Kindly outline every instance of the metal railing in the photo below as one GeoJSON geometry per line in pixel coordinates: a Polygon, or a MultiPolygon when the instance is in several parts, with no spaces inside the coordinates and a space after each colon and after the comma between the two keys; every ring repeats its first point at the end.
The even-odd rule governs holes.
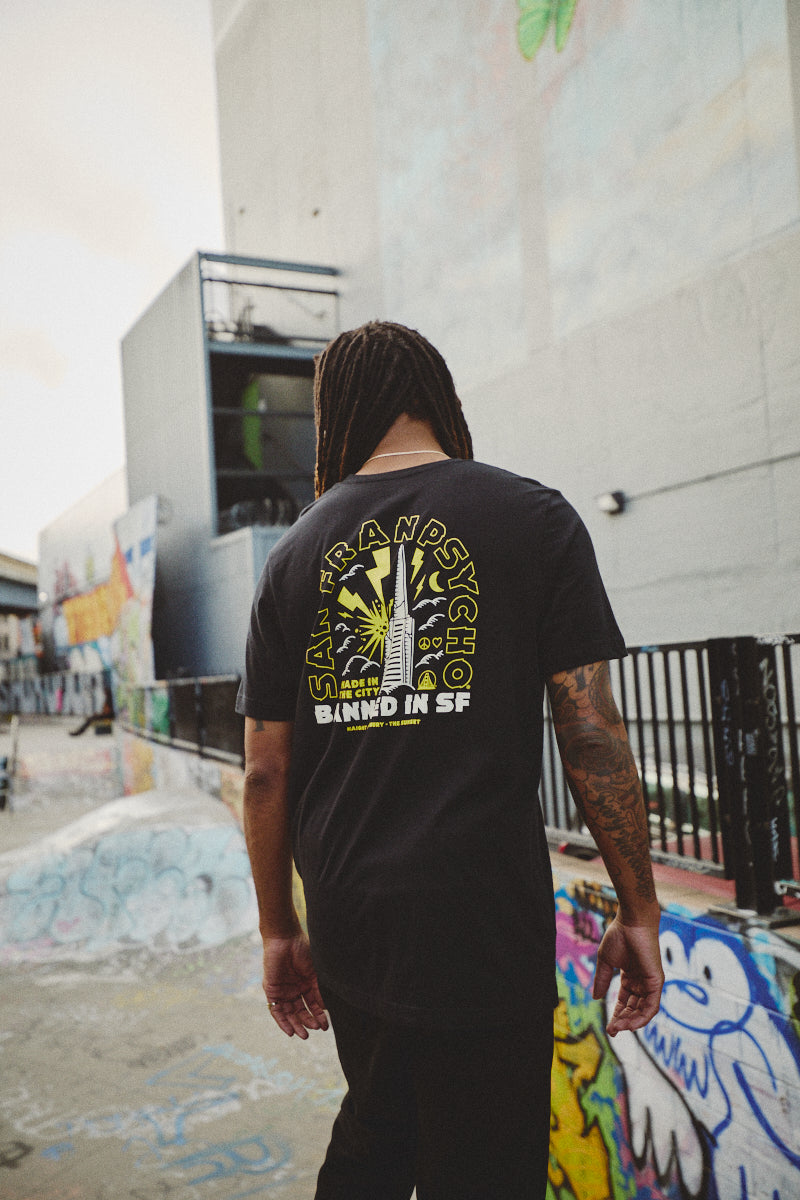
{"type": "MultiPolygon", "coordinates": [[[[734,880],[737,907],[768,915],[780,906],[782,895],[800,892],[796,837],[800,823],[800,760],[797,716],[800,661],[800,634],[771,638],[748,637],[630,648],[628,658],[615,664],[615,689],[644,787],[653,859],[734,880]]],[[[551,842],[572,842],[579,850],[592,844],[569,793],[558,754],[550,713],[546,706],[545,742],[540,796],[551,842]]]]}
{"type": "Polygon", "coordinates": [[[319,281],[338,276],[338,269],[321,265],[204,252],[199,255],[204,323],[207,339],[216,346],[257,344],[291,356],[298,348],[322,348],[339,330],[339,292],[333,288],[320,286],[319,281]]]}
{"type": "Polygon", "coordinates": [[[244,718],[235,712],[235,702],[240,677],[232,676],[191,678],[157,682],[150,686],[132,689],[125,694],[120,708],[119,723],[122,728],[158,742],[243,766],[244,756],[244,718]]]}
{"type": "MultiPolygon", "coordinates": [[[[798,836],[800,828],[800,634],[772,638],[746,637],[629,648],[629,657],[613,665],[615,689],[644,787],[653,860],[734,880],[737,907],[764,915],[776,912],[785,895],[800,895],[798,836]]],[[[117,723],[141,736],[242,766],[245,722],[234,709],[239,678],[230,676],[163,681],[117,694],[117,723]]],[[[98,714],[108,705],[111,688],[108,672],[76,676],[63,673],[0,685],[0,712],[98,714]]],[[[545,733],[540,796],[550,841],[590,851],[593,845],[569,793],[556,744],[551,715],[545,705],[545,733]]]]}
{"type": "Polygon", "coordinates": [[[111,671],[92,673],[57,672],[29,679],[0,683],[0,713],[85,717],[113,716],[121,727],[154,740],[242,765],[244,751],[244,720],[235,711],[234,705],[239,682],[238,676],[182,679],[158,682],[146,687],[118,688],[113,700],[111,671]]]}

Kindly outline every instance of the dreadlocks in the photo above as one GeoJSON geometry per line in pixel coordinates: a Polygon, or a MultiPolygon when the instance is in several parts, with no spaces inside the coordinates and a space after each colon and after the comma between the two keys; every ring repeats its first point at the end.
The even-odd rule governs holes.
{"type": "Polygon", "coordinates": [[[315,491],[317,497],[344,477],[359,470],[400,414],[428,420],[443,450],[452,457],[472,459],[471,438],[449,369],[441,355],[420,333],[395,323],[373,321],[337,336],[316,359],[314,397],[317,440],[315,491]]]}

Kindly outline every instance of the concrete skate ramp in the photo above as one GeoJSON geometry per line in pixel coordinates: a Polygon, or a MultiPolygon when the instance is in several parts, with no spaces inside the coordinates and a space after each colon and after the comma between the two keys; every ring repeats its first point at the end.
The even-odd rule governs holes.
{"type": "Polygon", "coordinates": [[[216,945],[258,927],[254,891],[242,833],[223,803],[201,793],[188,795],[153,791],[109,802],[36,842],[0,855],[0,960],[6,963],[60,959],[91,959],[135,947],[157,950],[191,949],[216,945]]]}

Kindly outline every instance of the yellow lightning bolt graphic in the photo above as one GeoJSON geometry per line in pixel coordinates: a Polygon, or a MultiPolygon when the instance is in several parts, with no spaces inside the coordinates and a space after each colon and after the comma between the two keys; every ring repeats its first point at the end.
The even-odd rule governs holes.
{"type": "Polygon", "coordinates": [[[338,596],[338,601],[348,609],[352,613],[357,609],[369,617],[371,614],[369,609],[363,600],[359,595],[352,593],[344,586],[338,596]]]}
{"type": "Polygon", "coordinates": [[[412,566],[411,581],[414,580],[423,563],[424,557],[424,552],[418,546],[414,552],[411,560],[412,566]]]}
{"type": "Polygon", "coordinates": [[[366,576],[370,581],[379,599],[383,600],[383,590],[380,582],[389,574],[390,566],[390,549],[387,545],[373,552],[373,556],[375,563],[375,567],[365,572],[366,576]]]}

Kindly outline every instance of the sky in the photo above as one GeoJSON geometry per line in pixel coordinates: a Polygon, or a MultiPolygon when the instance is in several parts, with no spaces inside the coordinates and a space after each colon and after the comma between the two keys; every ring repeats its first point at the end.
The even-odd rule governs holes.
{"type": "Polygon", "coordinates": [[[123,465],[125,457],[120,358],[120,340],[195,250],[223,250],[210,0],[0,0],[0,180],[0,552],[37,561],[39,531],[123,465]]]}

